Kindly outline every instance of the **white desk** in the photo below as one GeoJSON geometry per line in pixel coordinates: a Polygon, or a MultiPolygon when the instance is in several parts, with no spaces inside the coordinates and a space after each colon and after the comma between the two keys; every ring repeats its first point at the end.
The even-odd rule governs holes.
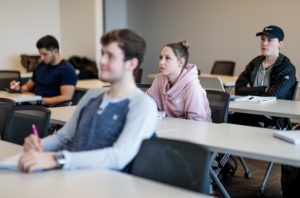
{"type": "Polygon", "coordinates": [[[230,101],[229,107],[229,111],[236,112],[252,114],[273,116],[291,118],[300,118],[300,101],[280,100],[279,99],[274,102],[267,103],[261,104],[255,104],[247,102],[240,102],[230,101]]]}
{"type": "MultiPolygon", "coordinates": [[[[1,197],[21,197],[44,198],[59,198],[64,197],[81,198],[85,197],[94,198],[102,197],[109,198],[125,197],[132,198],[136,198],[171,197],[169,198],[178,197],[192,198],[209,197],[199,193],[192,192],[151,181],[114,171],[94,169],[95,170],[84,170],[64,171],[58,170],[32,174],[7,172],[0,172],[0,193],[1,197]]],[[[20,152],[22,147],[1,141],[0,142],[0,159],[1,159],[20,152]]]]}
{"type": "MultiPolygon", "coordinates": [[[[1,160],[10,156],[20,153],[22,150],[22,146],[0,140],[0,160],[1,160]]],[[[0,184],[0,189],[1,189],[1,185],[0,184]]],[[[1,190],[0,191],[0,196],[1,194],[1,190]]]]}
{"type": "MultiPolygon", "coordinates": [[[[201,73],[201,76],[210,77],[218,77],[220,78],[222,82],[225,87],[234,87],[235,85],[235,83],[238,77],[236,76],[220,75],[211,74],[205,73],[201,73]]],[[[147,75],[148,79],[150,79],[152,81],[155,79],[158,74],[156,73],[151,73],[147,75]]]]}
{"type": "Polygon", "coordinates": [[[51,123],[56,124],[58,124],[63,125],[64,124],[70,119],[76,108],[76,106],[65,106],[61,107],[49,108],[51,111],[51,123]]]}
{"type": "Polygon", "coordinates": [[[3,98],[7,98],[13,100],[18,103],[27,102],[36,102],[42,100],[42,97],[40,96],[34,95],[30,93],[9,93],[5,91],[0,91],[0,97],[3,98]]]}
{"type": "Polygon", "coordinates": [[[202,145],[213,151],[247,157],[265,161],[273,161],[278,163],[300,167],[300,146],[291,144],[272,136],[272,130],[270,129],[261,128],[238,125],[230,124],[220,124],[208,123],[196,121],[172,118],[165,118],[159,125],[157,132],[158,137],[162,137],[171,139],[184,141],[202,145]]]}
{"type": "Polygon", "coordinates": [[[59,198],[64,197],[81,198],[85,197],[92,198],[97,198],[101,197],[110,198],[126,197],[131,198],[139,198],[168,197],[172,198],[177,197],[191,198],[210,197],[199,193],[196,193],[173,187],[129,175],[123,173],[105,170],[76,170],[74,171],[52,171],[34,174],[6,173],[0,173],[1,191],[1,197],[16,197],[49,198],[59,198]]]}
{"type": "Polygon", "coordinates": [[[100,88],[106,86],[110,85],[108,84],[110,83],[106,83],[101,81],[97,79],[92,79],[88,80],[79,80],[77,81],[76,90],[85,91],[92,88],[100,88]]]}
{"type": "MultiPolygon", "coordinates": [[[[300,166],[300,146],[291,144],[283,141],[272,136],[272,130],[270,129],[261,128],[238,125],[230,124],[219,124],[172,118],[166,118],[158,123],[157,136],[173,139],[185,141],[203,145],[213,151],[247,157],[265,161],[273,161],[275,162],[289,165],[300,166]]],[[[75,109],[75,107],[59,107],[57,108],[51,108],[51,122],[55,122],[63,125],[67,120],[68,121],[75,109]]]]}

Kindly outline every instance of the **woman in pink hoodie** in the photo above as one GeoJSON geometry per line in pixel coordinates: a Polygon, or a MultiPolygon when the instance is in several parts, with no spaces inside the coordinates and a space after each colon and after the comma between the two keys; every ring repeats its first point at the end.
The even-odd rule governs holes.
{"type": "Polygon", "coordinates": [[[177,43],[170,43],[165,45],[161,50],[159,64],[160,74],[156,77],[151,86],[147,91],[147,94],[151,96],[156,102],[159,111],[165,111],[166,116],[180,118],[203,121],[211,122],[211,113],[208,100],[206,94],[206,92],[199,83],[197,66],[192,64],[188,64],[189,50],[189,45],[187,41],[182,41],[177,43]]]}

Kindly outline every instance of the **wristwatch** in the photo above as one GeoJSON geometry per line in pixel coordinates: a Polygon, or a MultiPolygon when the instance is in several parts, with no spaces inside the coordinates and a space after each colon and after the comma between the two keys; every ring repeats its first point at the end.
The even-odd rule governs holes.
{"type": "Polygon", "coordinates": [[[65,155],[64,156],[63,152],[57,152],[56,154],[55,152],[54,158],[57,164],[56,168],[61,169],[62,169],[66,162],[65,155]]]}

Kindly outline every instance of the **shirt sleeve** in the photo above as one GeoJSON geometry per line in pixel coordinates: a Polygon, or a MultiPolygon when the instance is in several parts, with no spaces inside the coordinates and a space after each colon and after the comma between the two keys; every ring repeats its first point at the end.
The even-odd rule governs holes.
{"type": "Polygon", "coordinates": [[[77,77],[76,72],[72,65],[67,62],[65,62],[65,66],[63,72],[61,72],[61,80],[60,84],[63,85],[72,85],[76,86],[77,81],[77,77]]]}

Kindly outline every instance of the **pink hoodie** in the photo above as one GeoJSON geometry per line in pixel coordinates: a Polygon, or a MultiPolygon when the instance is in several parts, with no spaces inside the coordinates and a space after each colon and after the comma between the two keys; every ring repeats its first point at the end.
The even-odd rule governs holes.
{"type": "Polygon", "coordinates": [[[192,64],[188,64],[184,69],[181,74],[179,78],[174,85],[170,89],[170,84],[166,76],[162,75],[161,73],[156,77],[151,86],[147,91],[147,92],[156,102],[159,111],[165,111],[167,116],[172,117],[203,121],[211,122],[211,112],[208,100],[206,96],[206,91],[202,87],[199,82],[197,72],[197,66],[192,64]]]}

